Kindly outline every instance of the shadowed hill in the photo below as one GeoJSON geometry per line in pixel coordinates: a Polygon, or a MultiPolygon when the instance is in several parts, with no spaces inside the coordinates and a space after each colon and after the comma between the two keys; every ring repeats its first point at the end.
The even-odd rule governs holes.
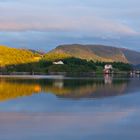
{"type": "Polygon", "coordinates": [[[137,64],[135,65],[140,64],[140,60],[139,62],[140,58],[140,52],[138,52],[126,49],[121,49],[128,61],[129,62],[133,64],[137,64]]]}
{"type": "Polygon", "coordinates": [[[139,64],[140,52],[137,52],[129,50],[118,48],[108,46],[100,45],[84,45],[75,44],[71,45],[63,45],[59,46],[53,50],[48,53],[49,54],[57,56],[57,54],[62,54],[66,56],[70,56],[84,59],[96,61],[109,62],[122,62],[126,63],[139,64]]]}

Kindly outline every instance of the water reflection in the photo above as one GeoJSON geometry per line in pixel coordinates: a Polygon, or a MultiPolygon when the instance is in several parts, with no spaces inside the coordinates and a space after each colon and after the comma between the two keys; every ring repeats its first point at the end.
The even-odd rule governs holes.
{"type": "Polygon", "coordinates": [[[0,78],[0,101],[4,101],[13,99],[25,96],[30,96],[34,94],[38,94],[43,93],[45,94],[50,93],[60,98],[76,99],[87,98],[100,98],[104,97],[121,95],[129,93],[130,88],[133,83],[132,80],[128,79],[129,78],[119,79],[115,78],[114,80],[110,75],[105,75],[105,77],[104,78],[90,79],[72,79],[74,78],[66,79],[31,79],[21,78],[23,79],[17,78],[0,78]]]}
{"type": "Polygon", "coordinates": [[[86,140],[84,139],[93,140],[93,139],[100,140],[107,140],[111,139],[116,140],[125,140],[123,139],[132,140],[140,140],[139,128],[140,130],[140,91],[140,79],[118,78],[113,78],[106,74],[104,78],[92,79],[76,79],[68,78],[38,79],[28,79],[24,78],[20,79],[12,78],[0,78],[0,124],[0,140],[29,140],[27,139],[36,140],[44,139],[55,140],[60,140],[64,139],[73,140],[86,140]],[[118,95],[125,95],[123,96],[116,96],[118,95]],[[96,98],[96,100],[92,100],[96,98]],[[109,98],[102,98],[107,97],[109,98]]]}
{"type": "Polygon", "coordinates": [[[105,84],[112,84],[112,76],[108,75],[110,74],[105,74],[104,76],[104,80],[105,84]]]}

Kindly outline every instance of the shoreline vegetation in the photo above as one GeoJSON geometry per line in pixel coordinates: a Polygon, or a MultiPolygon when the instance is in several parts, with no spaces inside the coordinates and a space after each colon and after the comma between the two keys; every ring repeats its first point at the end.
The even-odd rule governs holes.
{"type": "Polygon", "coordinates": [[[3,75],[51,75],[55,74],[58,75],[72,74],[76,74],[80,73],[84,75],[97,75],[104,74],[104,66],[107,64],[109,64],[113,66],[113,69],[111,73],[109,74],[129,74],[132,69],[133,69],[131,65],[129,64],[124,63],[120,62],[115,62],[111,63],[101,62],[88,61],[83,59],[75,58],[68,58],[64,59],[61,59],[62,62],[64,62],[64,64],[53,64],[53,61],[40,60],[39,62],[23,64],[13,65],[9,65],[0,68],[0,74],[3,75]]]}

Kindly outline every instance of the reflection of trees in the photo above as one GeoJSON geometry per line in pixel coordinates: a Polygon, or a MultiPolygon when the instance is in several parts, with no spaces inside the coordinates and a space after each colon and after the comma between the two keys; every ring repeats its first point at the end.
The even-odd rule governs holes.
{"type": "Polygon", "coordinates": [[[127,86],[128,81],[126,80],[114,80],[113,79],[112,84],[106,84],[104,83],[104,79],[82,79],[78,80],[73,79],[69,80],[65,80],[61,79],[57,80],[48,80],[50,79],[44,80],[35,80],[27,79],[29,80],[23,79],[1,79],[0,82],[0,100],[2,101],[16,98],[26,96],[30,96],[34,94],[42,92],[55,94],[57,97],[66,98],[71,98],[75,99],[82,98],[98,98],[102,97],[119,95],[125,93],[125,90],[127,86]]]}
{"type": "Polygon", "coordinates": [[[125,90],[127,86],[127,83],[118,84],[114,85],[105,85],[101,83],[102,84],[98,84],[94,83],[93,85],[89,85],[81,86],[82,87],[71,89],[73,88],[65,88],[61,89],[53,87],[46,87],[46,92],[51,92],[58,96],[58,97],[65,98],[76,98],[74,99],[79,98],[100,98],[110,96],[114,96],[124,94],[125,90]]]}

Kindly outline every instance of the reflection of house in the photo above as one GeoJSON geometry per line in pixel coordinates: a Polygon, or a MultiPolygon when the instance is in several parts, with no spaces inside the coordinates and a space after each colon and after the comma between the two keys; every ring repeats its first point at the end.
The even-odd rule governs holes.
{"type": "Polygon", "coordinates": [[[53,62],[53,64],[58,65],[63,65],[64,64],[63,61],[55,61],[57,62],[53,62]]]}
{"type": "Polygon", "coordinates": [[[64,82],[61,78],[60,80],[55,80],[53,85],[55,86],[53,87],[56,87],[60,89],[63,88],[64,84],[64,82]]]}
{"type": "Polygon", "coordinates": [[[106,74],[110,74],[111,73],[113,69],[112,65],[108,64],[107,63],[104,67],[104,73],[106,74]]]}
{"type": "Polygon", "coordinates": [[[112,84],[112,77],[111,76],[107,74],[107,75],[104,76],[104,83],[107,84],[112,84]]]}

